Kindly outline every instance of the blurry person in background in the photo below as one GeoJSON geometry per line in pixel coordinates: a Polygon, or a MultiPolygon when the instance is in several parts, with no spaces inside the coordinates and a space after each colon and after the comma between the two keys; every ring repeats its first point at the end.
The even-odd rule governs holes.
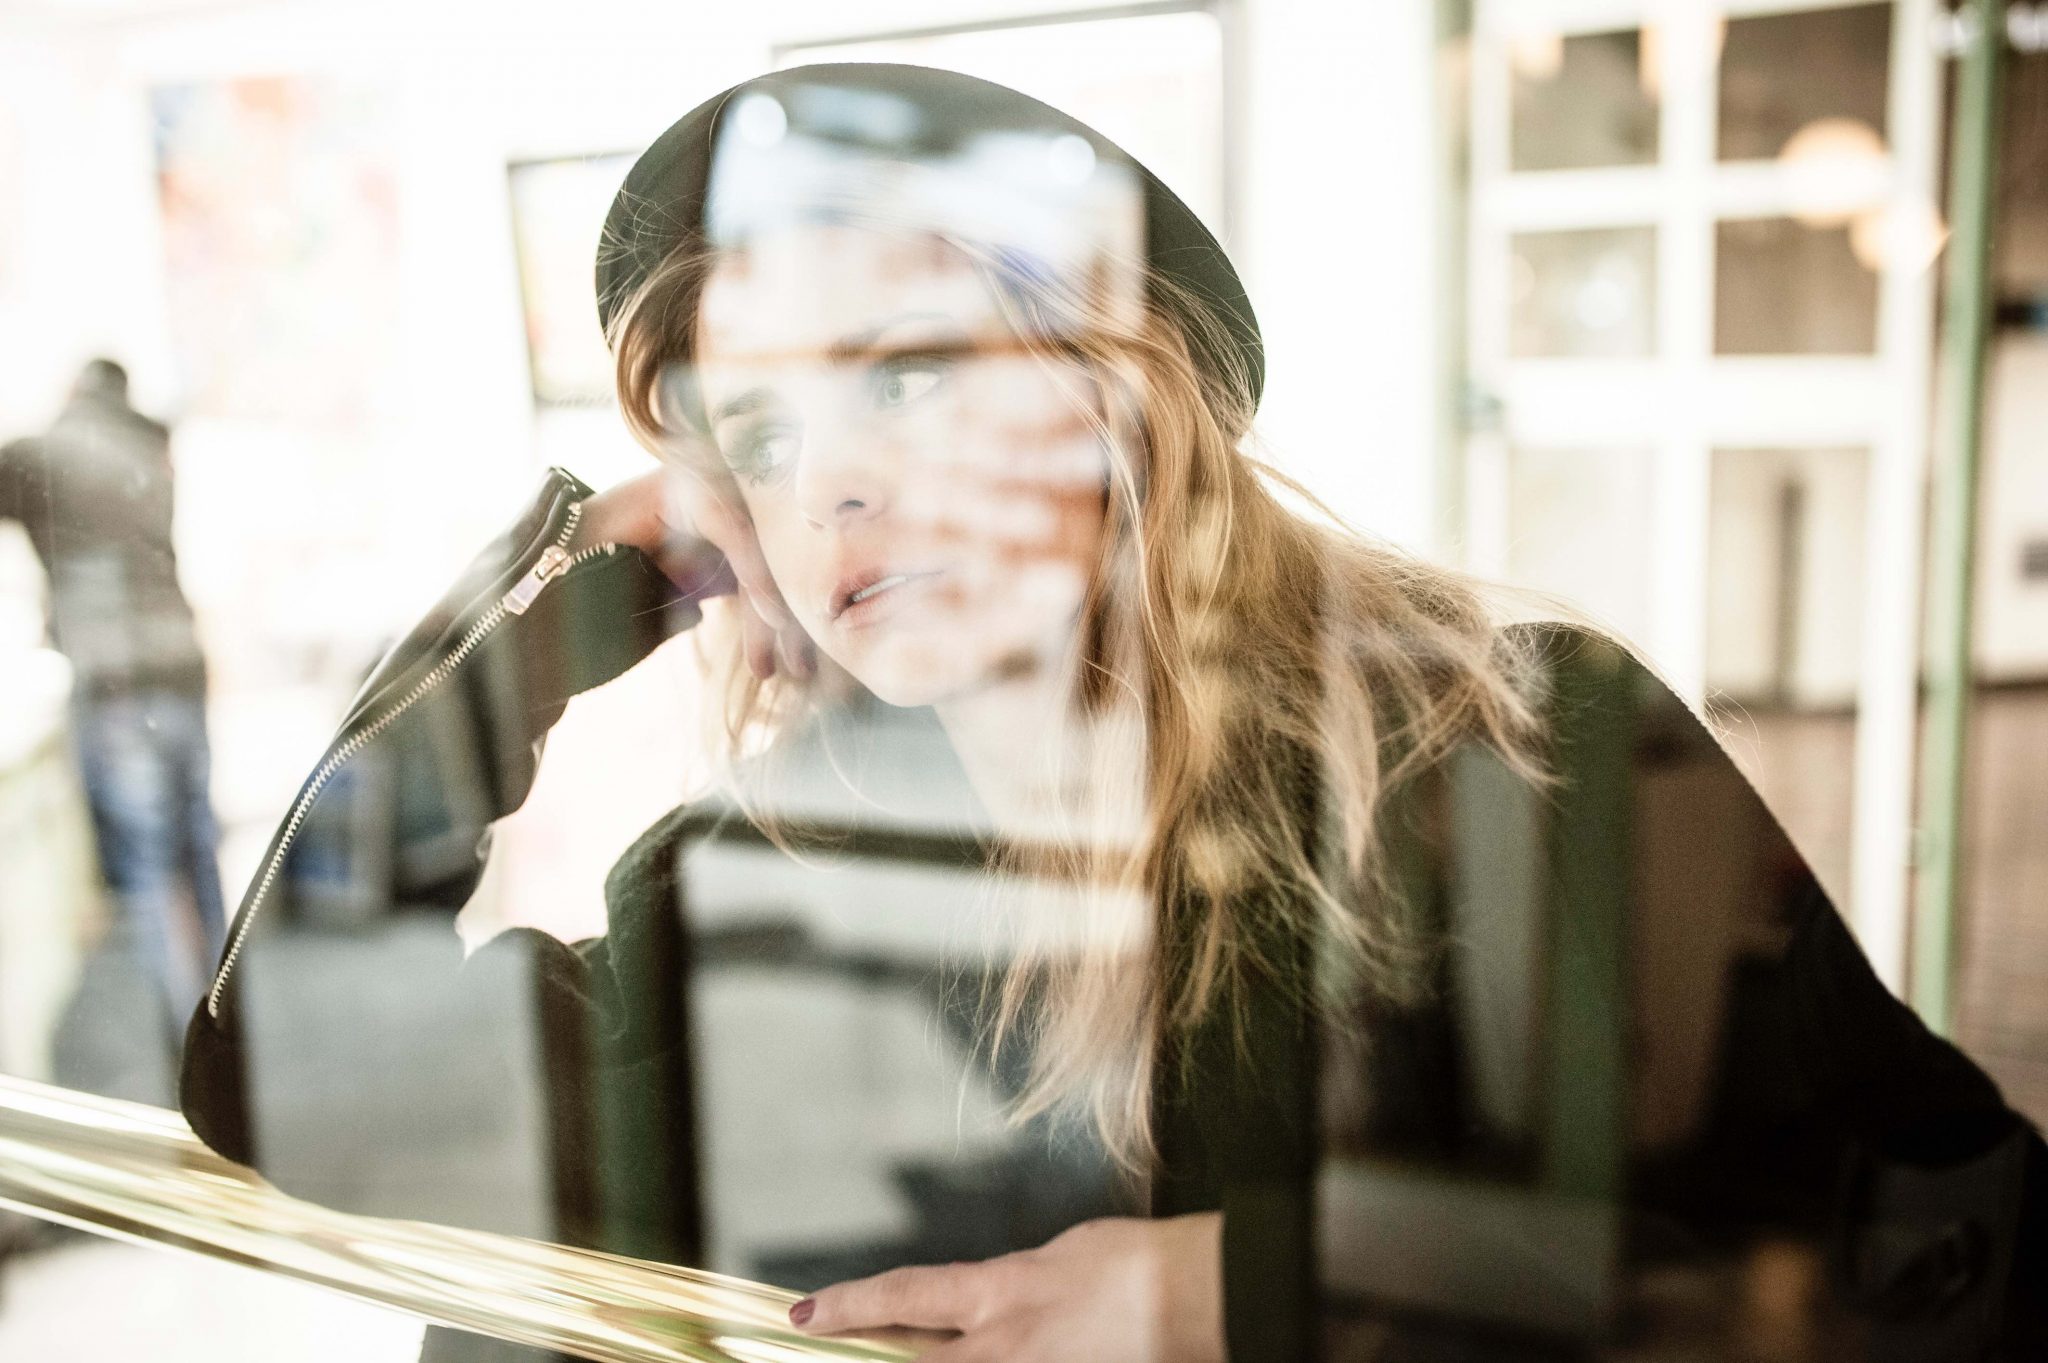
{"type": "Polygon", "coordinates": [[[47,574],[51,638],[74,667],[73,721],[80,771],[90,806],[104,879],[117,904],[117,942],[149,973],[159,996],[151,1011],[169,1048],[198,995],[204,967],[219,951],[225,925],[216,852],[218,832],[209,797],[209,752],[204,714],[206,671],[191,609],[178,583],[172,538],[173,473],[167,428],[130,405],[127,371],[112,359],[96,358],[84,365],[61,412],[47,432],[0,448],[0,516],[21,522],[47,574]]]}

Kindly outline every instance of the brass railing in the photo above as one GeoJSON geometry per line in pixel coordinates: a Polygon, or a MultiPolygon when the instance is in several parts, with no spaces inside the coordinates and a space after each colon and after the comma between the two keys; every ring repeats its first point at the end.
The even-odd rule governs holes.
{"type": "Polygon", "coordinates": [[[314,1284],[441,1325],[611,1363],[790,1363],[805,1359],[845,1359],[892,1363],[914,1358],[921,1342],[912,1336],[817,1339],[791,1331],[785,1315],[795,1293],[704,1272],[477,1231],[348,1215],[288,1197],[242,1166],[224,1160],[196,1139],[176,1113],[0,1076],[0,1206],[118,1239],[188,1251],[314,1284]]]}

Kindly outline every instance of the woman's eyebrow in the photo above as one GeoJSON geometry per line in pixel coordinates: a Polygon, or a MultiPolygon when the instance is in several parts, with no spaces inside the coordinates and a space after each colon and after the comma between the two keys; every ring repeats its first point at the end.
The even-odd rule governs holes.
{"type": "MultiPolygon", "coordinates": [[[[916,323],[936,322],[945,325],[949,334],[939,343],[942,347],[964,347],[971,338],[956,318],[943,312],[911,311],[889,317],[833,341],[825,350],[826,363],[834,364],[855,362],[874,353],[885,335],[894,329],[916,323]]],[[[719,405],[707,418],[707,427],[713,427],[730,418],[755,414],[771,406],[774,399],[772,388],[757,386],[743,391],[719,405]]],[[[749,356],[748,363],[760,363],[764,356],[749,356]]]]}
{"type": "Polygon", "coordinates": [[[729,418],[754,414],[768,407],[772,400],[772,394],[767,387],[756,387],[744,391],[718,406],[709,416],[706,426],[715,427],[729,418]]]}
{"type": "Polygon", "coordinates": [[[944,313],[912,311],[898,314],[840,338],[829,346],[826,353],[828,362],[841,363],[857,360],[875,350],[881,337],[893,329],[914,323],[935,322],[946,324],[949,330],[965,338],[956,318],[944,313]]]}

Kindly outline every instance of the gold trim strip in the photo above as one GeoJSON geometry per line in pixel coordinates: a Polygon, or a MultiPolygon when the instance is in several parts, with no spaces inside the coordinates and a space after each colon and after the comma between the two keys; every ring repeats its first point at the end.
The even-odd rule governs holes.
{"type": "Polygon", "coordinates": [[[818,1339],[791,1331],[785,1314],[796,1293],[721,1275],[479,1231],[350,1215],[287,1197],[246,1168],[217,1156],[172,1112],[0,1075],[0,1206],[129,1242],[177,1249],[282,1275],[434,1323],[608,1363],[795,1363],[808,1359],[906,1363],[935,1338],[911,1333],[818,1339]]]}

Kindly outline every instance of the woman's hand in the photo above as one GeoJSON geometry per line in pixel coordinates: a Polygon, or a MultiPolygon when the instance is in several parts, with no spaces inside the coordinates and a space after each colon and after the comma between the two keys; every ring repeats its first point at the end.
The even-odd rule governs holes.
{"type": "Polygon", "coordinates": [[[570,550],[608,543],[633,546],[647,553],[680,590],[693,599],[736,593],[747,662],[756,676],[766,680],[780,665],[798,678],[815,675],[815,647],[796,622],[776,586],[758,544],[749,515],[735,493],[689,473],[658,468],[587,498],[570,550]]]}
{"type": "Polygon", "coordinates": [[[958,1331],[959,1336],[921,1355],[920,1363],[1222,1363],[1224,1352],[1221,1269],[1221,1213],[1207,1213],[1164,1220],[1106,1219],[1079,1224],[1042,1247],[982,1262],[906,1268],[827,1288],[791,1309],[791,1322],[810,1334],[830,1334],[895,1327],[958,1331]]]}

